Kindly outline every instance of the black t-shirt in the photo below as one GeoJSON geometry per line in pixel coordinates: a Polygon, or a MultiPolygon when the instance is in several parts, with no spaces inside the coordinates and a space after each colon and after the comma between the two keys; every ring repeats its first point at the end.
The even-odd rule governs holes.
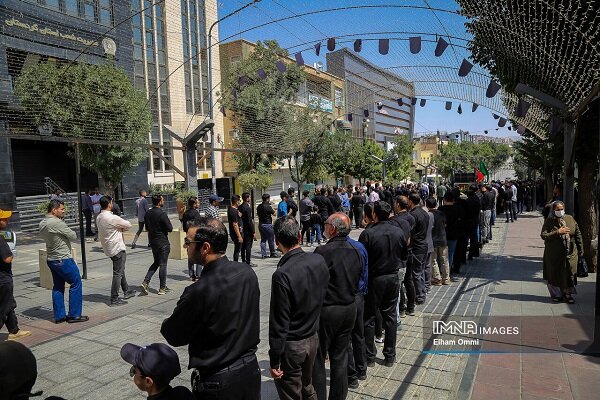
{"type": "Polygon", "coordinates": [[[287,202],[288,211],[289,213],[291,209],[291,211],[290,215],[294,218],[296,217],[298,210],[298,205],[296,204],[294,200],[290,199],[287,202]]]}
{"type": "Polygon", "coordinates": [[[236,238],[236,234],[233,225],[234,222],[237,222],[239,228],[241,233],[243,229],[243,225],[242,216],[238,209],[231,206],[229,206],[228,209],[228,215],[229,233],[232,238],[236,238]]]}
{"type": "Polygon", "coordinates": [[[269,203],[261,203],[257,208],[257,214],[259,222],[259,224],[272,224],[272,219],[273,211],[274,211],[272,207],[269,203]]]}
{"type": "Polygon", "coordinates": [[[0,285],[11,282],[12,280],[12,263],[8,263],[4,262],[4,259],[12,256],[13,255],[8,244],[5,239],[1,234],[0,237],[0,285]]]}
{"type": "Polygon", "coordinates": [[[359,194],[354,194],[351,199],[351,203],[353,208],[359,208],[365,204],[365,201],[363,196],[359,194]]]}

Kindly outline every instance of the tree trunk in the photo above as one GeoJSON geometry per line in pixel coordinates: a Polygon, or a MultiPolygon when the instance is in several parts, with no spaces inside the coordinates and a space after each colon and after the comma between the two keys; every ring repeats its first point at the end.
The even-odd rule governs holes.
{"type": "Polygon", "coordinates": [[[597,268],[597,258],[593,256],[593,252],[591,248],[591,240],[597,236],[597,217],[595,207],[595,198],[594,194],[595,184],[595,160],[587,160],[581,162],[578,166],[578,197],[579,213],[577,220],[583,239],[583,246],[585,258],[587,264],[590,272],[595,272],[597,268]]]}

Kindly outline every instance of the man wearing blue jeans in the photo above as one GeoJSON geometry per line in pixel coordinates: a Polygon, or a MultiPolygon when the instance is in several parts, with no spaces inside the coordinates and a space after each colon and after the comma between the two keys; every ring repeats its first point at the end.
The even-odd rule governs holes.
{"type": "Polygon", "coordinates": [[[52,293],[54,316],[54,322],[58,324],[64,322],[73,323],[89,321],[89,317],[82,315],[82,283],[78,267],[71,254],[71,242],[77,238],[75,232],[69,228],[63,220],[65,208],[63,202],[59,200],[51,200],[48,206],[46,217],[39,223],[39,231],[46,244],[47,256],[47,264],[51,271],[54,283],[52,293]],[[65,309],[64,300],[65,283],[70,283],[69,296],[69,311],[67,316],[65,309]]]}

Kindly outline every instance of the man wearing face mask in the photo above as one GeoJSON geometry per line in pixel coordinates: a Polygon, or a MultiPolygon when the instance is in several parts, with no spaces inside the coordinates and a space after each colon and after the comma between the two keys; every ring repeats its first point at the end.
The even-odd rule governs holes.
{"type": "Polygon", "coordinates": [[[192,388],[197,400],[214,399],[249,400],[260,399],[261,373],[255,353],[259,342],[259,301],[260,295],[257,276],[248,264],[230,261],[225,254],[228,242],[227,230],[220,220],[200,218],[189,223],[184,245],[187,249],[188,257],[193,263],[204,265],[201,279],[186,288],[171,316],[162,323],[161,333],[171,346],[182,346],[189,345],[189,368],[194,370],[192,374],[192,388]]]}

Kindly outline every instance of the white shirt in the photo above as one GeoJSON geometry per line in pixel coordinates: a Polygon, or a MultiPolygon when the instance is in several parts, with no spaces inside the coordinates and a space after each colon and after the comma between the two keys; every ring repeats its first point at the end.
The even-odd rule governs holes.
{"type": "Polygon", "coordinates": [[[105,256],[112,257],[125,250],[126,248],[123,238],[122,232],[127,231],[132,226],[130,222],[118,216],[107,210],[102,210],[97,218],[98,236],[104,250],[105,256]]]}
{"type": "Polygon", "coordinates": [[[379,195],[374,189],[369,196],[368,198],[368,202],[373,203],[380,200],[379,195]]]}
{"type": "Polygon", "coordinates": [[[512,185],[511,188],[513,194],[512,199],[512,201],[516,202],[517,200],[517,187],[514,185],[512,185]]]}

